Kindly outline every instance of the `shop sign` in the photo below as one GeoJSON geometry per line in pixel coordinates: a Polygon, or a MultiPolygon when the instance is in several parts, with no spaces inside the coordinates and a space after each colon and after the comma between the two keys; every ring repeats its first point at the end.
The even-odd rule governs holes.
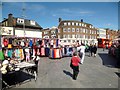
{"type": "Polygon", "coordinates": [[[1,30],[1,35],[13,35],[13,28],[11,27],[2,27],[1,30]]]}

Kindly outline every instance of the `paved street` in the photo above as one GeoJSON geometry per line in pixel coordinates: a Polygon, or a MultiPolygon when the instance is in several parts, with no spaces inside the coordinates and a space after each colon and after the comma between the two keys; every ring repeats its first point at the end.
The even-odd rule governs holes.
{"type": "Polygon", "coordinates": [[[30,82],[28,82],[24,83],[19,86],[15,87],[16,88],[117,88],[118,86],[118,78],[119,76],[118,69],[115,64],[116,64],[116,60],[112,57],[107,55],[107,50],[103,52],[101,48],[100,50],[99,48],[97,57],[89,57],[87,52],[86,54],[85,59],[85,60],[83,65],[80,65],[80,72],[77,80],[73,80],[72,77],[72,69],[68,66],[70,65],[70,61],[71,57],[67,57],[60,59],[50,59],[46,57],[41,57],[41,59],[39,65],[39,72],[37,81],[35,82],[33,78],[30,82]]]}

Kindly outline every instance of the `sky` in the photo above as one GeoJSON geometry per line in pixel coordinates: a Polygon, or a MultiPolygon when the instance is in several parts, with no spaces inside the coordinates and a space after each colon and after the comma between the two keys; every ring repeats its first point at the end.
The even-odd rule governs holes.
{"type": "Polygon", "coordinates": [[[118,30],[118,2],[23,2],[2,2],[2,20],[0,20],[0,22],[5,18],[7,18],[9,13],[12,13],[14,17],[22,17],[24,14],[25,19],[34,20],[42,27],[45,28],[50,28],[54,26],[58,26],[58,19],[61,18],[63,19],[61,20],[76,20],[81,21],[79,20],[83,19],[83,22],[89,23],[93,25],[94,27],[99,28],[109,28],[114,30],[118,30]],[[23,13],[22,9],[24,6],[25,10],[23,13]]]}

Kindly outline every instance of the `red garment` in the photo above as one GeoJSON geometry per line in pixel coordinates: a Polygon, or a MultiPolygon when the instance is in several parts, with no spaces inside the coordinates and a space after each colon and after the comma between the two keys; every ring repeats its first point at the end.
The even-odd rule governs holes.
{"type": "Polygon", "coordinates": [[[81,59],[77,56],[73,56],[71,59],[72,65],[75,66],[79,66],[80,60],[81,59]]]}
{"type": "Polygon", "coordinates": [[[8,40],[6,39],[5,38],[3,42],[4,46],[7,46],[8,44],[8,40]]]}

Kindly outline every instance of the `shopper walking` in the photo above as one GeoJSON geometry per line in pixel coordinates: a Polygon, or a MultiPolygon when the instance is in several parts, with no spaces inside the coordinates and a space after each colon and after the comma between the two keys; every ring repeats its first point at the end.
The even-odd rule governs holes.
{"type": "Polygon", "coordinates": [[[96,57],[97,50],[97,46],[95,42],[95,46],[94,44],[93,49],[94,57],[96,57]]]}
{"type": "Polygon", "coordinates": [[[76,80],[79,72],[79,67],[80,59],[77,55],[77,52],[74,52],[72,57],[71,60],[70,66],[73,70],[73,74],[72,78],[75,80],[76,80]]]}
{"type": "Polygon", "coordinates": [[[81,64],[83,64],[85,55],[85,45],[82,43],[80,47],[79,54],[79,55],[81,59],[81,64]]]}
{"type": "Polygon", "coordinates": [[[93,50],[93,46],[94,45],[90,44],[89,49],[89,56],[92,56],[93,50]]]}

